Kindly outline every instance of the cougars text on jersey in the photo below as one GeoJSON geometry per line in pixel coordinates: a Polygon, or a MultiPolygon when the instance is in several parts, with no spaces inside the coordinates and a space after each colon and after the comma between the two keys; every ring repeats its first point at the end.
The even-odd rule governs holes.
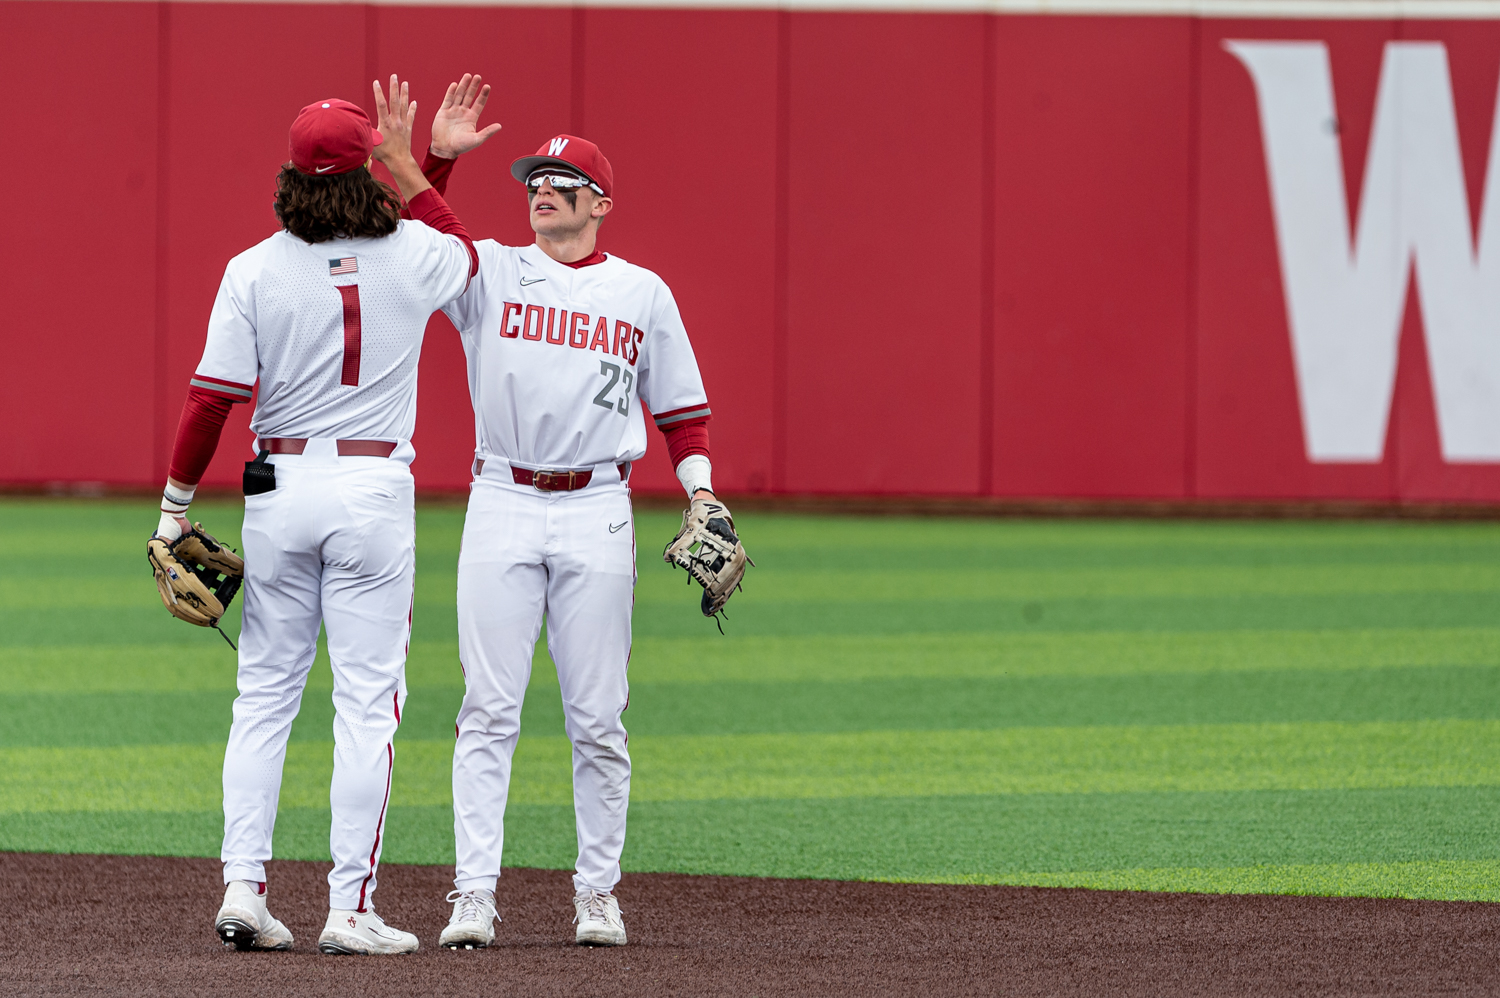
{"type": "Polygon", "coordinates": [[[644,332],[630,323],[600,315],[596,321],[587,313],[537,305],[505,301],[499,333],[500,337],[534,341],[583,350],[595,350],[621,357],[632,367],[636,364],[644,332]]]}

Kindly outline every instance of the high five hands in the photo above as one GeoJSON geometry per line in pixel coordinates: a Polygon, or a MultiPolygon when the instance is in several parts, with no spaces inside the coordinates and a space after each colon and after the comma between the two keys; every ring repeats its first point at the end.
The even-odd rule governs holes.
{"type": "Polygon", "coordinates": [[[394,73],[390,79],[388,102],[378,81],[372,83],[378,119],[377,127],[383,137],[381,143],[375,146],[372,153],[373,158],[384,164],[395,181],[403,199],[407,202],[431,186],[421,171],[411,152],[411,141],[417,103],[408,100],[408,83],[401,82],[394,73]]]}
{"type": "Polygon", "coordinates": [[[441,106],[434,119],[432,129],[431,152],[441,158],[452,159],[477,148],[503,127],[498,123],[477,129],[479,118],[489,98],[491,86],[483,84],[479,74],[465,74],[459,81],[450,85],[441,106]]]}
{"type": "Polygon", "coordinates": [[[382,142],[373,148],[373,158],[391,168],[397,163],[413,158],[411,151],[412,126],[415,118],[416,101],[408,101],[408,83],[399,81],[397,75],[393,74],[390,79],[389,102],[378,81],[372,83],[378,119],[376,127],[382,135],[382,142]]]}

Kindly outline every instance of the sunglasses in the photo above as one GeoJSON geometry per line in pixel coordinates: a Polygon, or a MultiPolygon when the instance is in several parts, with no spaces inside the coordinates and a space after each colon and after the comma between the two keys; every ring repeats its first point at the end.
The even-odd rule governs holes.
{"type": "Polygon", "coordinates": [[[598,185],[582,177],[575,175],[544,172],[539,172],[528,177],[525,183],[529,193],[536,193],[545,181],[557,191],[576,190],[586,186],[594,190],[602,196],[604,193],[598,185]]]}

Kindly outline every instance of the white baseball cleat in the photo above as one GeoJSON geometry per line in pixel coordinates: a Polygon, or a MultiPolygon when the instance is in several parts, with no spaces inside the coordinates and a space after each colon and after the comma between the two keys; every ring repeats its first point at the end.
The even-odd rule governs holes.
{"type": "Polygon", "coordinates": [[[418,949],[419,941],[416,935],[387,926],[370,906],[364,911],[331,909],[325,926],[319,938],[318,948],[321,953],[333,955],[382,955],[411,953],[418,949]]]}
{"type": "Polygon", "coordinates": [[[286,950],[293,945],[293,936],[283,923],[268,914],[266,893],[258,893],[255,885],[247,881],[238,880],[227,884],[224,900],[215,920],[215,929],[225,945],[241,950],[286,950]]]}
{"type": "Polygon", "coordinates": [[[576,893],[574,899],[577,928],[575,942],[580,945],[618,946],[626,944],[627,939],[618,902],[612,893],[586,889],[576,893]]]}
{"type": "Polygon", "coordinates": [[[494,922],[498,920],[493,891],[480,889],[469,891],[453,890],[444,899],[455,906],[449,923],[442,932],[439,940],[440,946],[452,949],[472,949],[488,947],[495,939],[494,922]]]}

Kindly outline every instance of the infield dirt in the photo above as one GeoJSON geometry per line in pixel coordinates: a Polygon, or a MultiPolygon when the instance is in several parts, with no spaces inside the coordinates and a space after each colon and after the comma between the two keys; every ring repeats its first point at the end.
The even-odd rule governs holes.
{"type": "Polygon", "coordinates": [[[502,879],[498,905],[504,918],[493,949],[467,952],[441,951],[435,941],[448,913],[449,868],[389,865],[382,869],[378,908],[391,923],[419,934],[423,949],[410,957],[321,957],[315,943],[326,913],[325,863],[278,861],[270,868],[272,909],[298,937],[290,953],[238,953],[222,948],[210,925],[223,891],[216,860],[6,853],[0,855],[6,924],[0,935],[0,992],[10,995],[438,996],[492,994],[520,996],[1037,995],[1476,995],[1500,992],[1500,905],[1464,902],[1103,892],[1069,889],[926,885],[628,874],[618,889],[632,943],[616,950],[573,946],[568,873],[509,869],[502,879]]]}

